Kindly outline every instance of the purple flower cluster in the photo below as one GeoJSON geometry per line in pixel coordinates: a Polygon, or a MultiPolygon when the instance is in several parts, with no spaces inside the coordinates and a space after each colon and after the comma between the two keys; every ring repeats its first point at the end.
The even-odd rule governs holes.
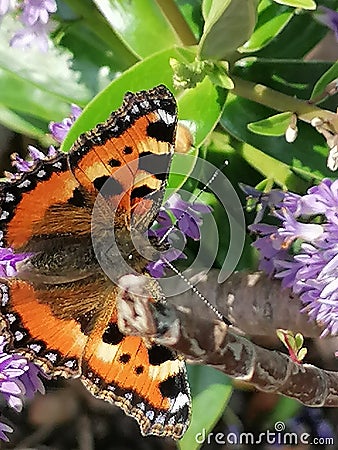
{"type": "Polygon", "coordinates": [[[49,127],[52,136],[57,142],[62,143],[70,129],[73,124],[76,120],[81,114],[83,110],[78,106],[72,103],[71,108],[71,112],[70,116],[64,119],[60,122],[50,122],[49,127]]]}
{"type": "Polygon", "coordinates": [[[206,214],[212,212],[209,206],[199,203],[189,203],[183,200],[178,193],[174,193],[167,201],[161,209],[157,217],[154,227],[149,231],[149,235],[155,237],[160,241],[166,242],[170,245],[170,249],[162,253],[160,258],[156,261],[153,261],[146,266],[151,276],[159,278],[164,275],[167,263],[179,259],[186,259],[186,257],[181,249],[175,247],[175,242],[180,242],[186,245],[186,237],[189,237],[196,241],[200,239],[200,228],[203,221],[200,214],[206,214]]]}
{"type": "Polygon", "coordinates": [[[57,5],[55,0],[23,0],[20,2],[12,0],[0,0],[0,17],[13,11],[16,15],[20,12],[19,20],[23,26],[20,30],[16,32],[10,41],[10,46],[25,48],[34,46],[39,48],[42,51],[48,51],[48,35],[52,30],[52,26],[49,20],[50,18],[50,14],[55,13],[57,9],[57,5]]]}
{"type": "Polygon", "coordinates": [[[304,305],[303,311],[307,312],[312,319],[326,328],[321,335],[337,334],[338,330],[338,186],[338,180],[324,179],[319,185],[309,189],[306,195],[301,196],[291,193],[283,193],[283,198],[272,208],[272,215],[278,220],[278,225],[272,225],[261,223],[255,223],[249,227],[251,231],[256,233],[259,237],[253,245],[257,248],[260,254],[260,269],[264,271],[271,276],[281,279],[283,287],[290,287],[300,298],[304,305]]]}
{"type": "MultiPolygon", "coordinates": [[[[6,342],[4,337],[0,335],[0,392],[9,406],[19,412],[22,410],[24,398],[32,398],[35,393],[38,392],[44,393],[44,387],[39,375],[41,375],[40,369],[35,365],[20,355],[7,353],[5,349],[7,343],[6,342]]],[[[7,441],[9,440],[5,433],[11,432],[14,430],[9,426],[0,422],[0,439],[7,441]]]]}

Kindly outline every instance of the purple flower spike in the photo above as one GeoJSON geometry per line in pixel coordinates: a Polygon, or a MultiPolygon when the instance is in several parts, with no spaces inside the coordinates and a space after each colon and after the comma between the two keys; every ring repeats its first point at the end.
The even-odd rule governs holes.
{"type": "Polygon", "coordinates": [[[186,258],[181,248],[175,247],[183,247],[186,243],[186,236],[190,237],[195,240],[199,240],[200,236],[200,227],[203,221],[200,215],[212,212],[211,208],[206,205],[198,203],[190,203],[183,201],[179,194],[175,193],[169,199],[163,206],[158,215],[154,226],[148,231],[148,235],[156,238],[161,242],[170,243],[171,247],[168,251],[164,252],[158,260],[150,262],[147,266],[148,271],[153,277],[158,278],[163,276],[167,267],[166,261],[170,262],[180,258],[181,260],[186,258]]]}
{"type": "Polygon", "coordinates": [[[329,28],[334,31],[336,38],[338,42],[338,12],[335,11],[324,6],[319,6],[314,14],[315,19],[329,28]]]}
{"type": "Polygon", "coordinates": [[[49,19],[49,14],[56,12],[57,6],[55,0],[24,0],[23,12],[21,18],[22,22],[26,25],[31,26],[39,22],[43,24],[47,23],[49,19]]]}
{"type": "MultiPolygon", "coordinates": [[[[9,406],[19,412],[22,410],[24,397],[30,398],[38,391],[44,394],[44,387],[38,375],[42,375],[40,369],[31,362],[20,355],[7,353],[6,348],[7,343],[4,336],[0,336],[0,392],[9,406]]],[[[0,422],[0,439],[7,441],[9,440],[5,433],[14,431],[7,425],[0,422]]]]}
{"type": "Polygon", "coordinates": [[[186,257],[181,250],[173,248],[172,248],[162,254],[161,258],[156,261],[153,261],[147,265],[147,269],[150,275],[154,277],[155,278],[160,278],[164,276],[165,272],[165,270],[167,267],[166,261],[170,262],[179,259],[186,259],[186,257]]]}
{"type": "Polygon", "coordinates": [[[34,161],[27,161],[23,159],[16,153],[15,153],[11,155],[12,163],[13,166],[20,172],[28,172],[34,164],[34,161]]]}
{"type": "Polygon", "coordinates": [[[49,125],[49,129],[53,138],[58,142],[62,143],[69,131],[71,127],[76,120],[81,114],[82,110],[79,106],[72,104],[71,109],[71,113],[70,117],[64,119],[60,122],[51,122],[49,125]]]}
{"type": "Polygon", "coordinates": [[[211,209],[208,205],[194,203],[190,204],[182,199],[176,192],[168,200],[165,204],[164,207],[171,211],[177,220],[177,225],[180,230],[187,236],[195,240],[200,240],[200,228],[202,221],[200,214],[211,213],[211,209]]]}
{"type": "Polygon", "coordinates": [[[309,189],[306,195],[302,196],[287,193],[281,202],[270,212],[280,223],[274,226],[261,223],[248,227],[259,236],[254,245],[260,253],[260,268],[271,276],[281,279],[283,287],[290,287],[300,298],[304,306],[303,311],[325,328],[321,336],[338,333],[338,283],[337,279],[338,267],[338,180],[332,181],[325,178],[319,185],[309,189]]]}
{"type": "Polygon", "coordinates": [[[32,363],[33,362],[28,361],[28,370],[20,377],[20,381],[22,382],[25,387],[25,396],[30,399],[34,396],[36,392],[40,392],[41,394],[45,394],[45,388],[39,376],[44,376],[41,371],[39,367],[32,363]]]}
{"type": "Polygon", "coordinates": [[[53,27],[48,23],[46,24],[37,22],[32,25],[25,27],[16,32],[10,41],[10,46],[24,49],[27,48],[35,47],[39,48],[41,52],[45,52],[49,49],[48,35],[52,30],[53,27]]]}
{"type": "Polygon", "coordinates": [[[22,398],[25,393],[25,388],[23,384],[20,380],[20,378],[28,369],[28,361],[24,358],[18,355],[5,353],[4,350],[6,343],[2,335],[0,338],[0,391],[8,404],[10,406],[19,412],[22,408],[22,398]]]}
{"type": "Polygon", "coordinates": [[[14,277],[17,273],[17,264],[23,261],[31,256],[30,254],[26,253],[14,253],[11,248],[0,248],[0,277],[14,277]]]}

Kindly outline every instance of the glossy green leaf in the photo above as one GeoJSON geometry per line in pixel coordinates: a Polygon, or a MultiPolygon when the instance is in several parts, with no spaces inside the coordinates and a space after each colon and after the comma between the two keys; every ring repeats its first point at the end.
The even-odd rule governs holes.
{"type": "MultiPolygon", "coordinates": [[[[289,170],[295,174],[284,180],[284,184],[289,188],[289,178],[292,185],[296,184],[295,179],[299,180],[300,185],[298,190],[301,190],[301,184],[304,189],[304,184],[299,177],[296,177],[295,172],[300,173],[300,170],[310,181],[319,180],[326,176],[333,176],[326,166],[326,160],[328,152],[325,142],[319,134],[309,125],[299,122],[299,137],[294,143],[290,144],[285,141],[284,137],[263,136],[252,133],[247,127],[247,124],[261,119],[274,113],[271,109],[267,108],[245,99],[229,93],[223,115],[220,122],[227,131],[239,141],[238,145],[240,149],[247,144],[259,150],[267,156],[271,157],[270,165],[263,165],[261,171],[266,178],[278,178],[278,169],[274,171],[274,165],[282,163],[288,166],[289,170]]],[[[246,160],[255,167],[259,168],[263,160],[260,159],[259,155],[255,155],[248,149],[247,153],[242,155],[246,160]]]]}
{"type": "Polygon", "coordinates": [[[289,22],[293,16],[294,12],[284,7],[278,5],[269,0],[265,0],[260,3],[258,11],[258,19],[253,33],[248,41],[243,46],[239,48],[239,51],[245,53],[257,51],[263,48],[283,30],[289,22]]]}
{"type": "Polygon", "coordinates": [[[194,146],[188,154],[175,153],[170,167],[170,171],[168,179],[167,188],[167,192],[166,199],[173,194],[173,190],[176,191],[180,189],[184,184],[192,172],[195,165],[196,159],[198,156],[198,148],[194,146]]]}
{"type": "Polygon", "coordinates": [[[16,132],[31,138],[38,140],[43,146],[47,146],[53,144],[53,140],[46,134],[47,128],[47,124],[41,125],[41,128],[35,125],[23,116],[5,107],[0,104],[0,123],[4,126],[16,132]]]}
{"type": "MultiPolygon", "coordinates": [[[[262,84],[282,93],[302,99],[307,100],[310,98],[314,85],[324,72],[328,70],[333,64],[325,61],[313,61],[265,59],[247,58],[238,62],[233,71],[233,75],[236,75],[246,80],[262,84]]],[[[325,103],[325,107],[334,111],[336,108],[336,98],[331,98],[325,103]]]]}
{"type": "Polygon", "coordinates": [[[188,366],[188,372],[192,395],[192,413],[191,424],[181,440],[178,443],[180,450],[196,450],[200,448],[207,436],[219,419],[223,412],[230,398],[233,389],[229,378],[220,372],[212,368],[205,366],[188,366]]]}
{"type": "Polygon", "coordinates": [[[305,9],[310,10],[315,10],[317,5],[316,5],[315,1],[311,0],[273,0],[277,3],[284,5],[290,6],[292,7],[305,9]]]}
{"type": "MultiPolygon", "coordinates": [[[[62,145],[63,151],[68,151],[75,140],[81,133],[87,131],[106,119],[112,111],[119,107],[125,92],[151,88],[159,84],[163,83],[173,92],[172,70],[169,64],[169,59],[174,58],[184,61],[192,60],[194,56],[191,52],[170,49],[152,56],[135,65],[114,81],[91,102],[73,126],[62,145]]],[[[215,87],[207,77],[203,82],[198,84],[195,88],[184,91],[177,96],[179,119],[191,121],[196,129],[195,144],[198,148],[217,123],[222,112],[226,97],[226,92],[222,89],[215,87]],[[204,108],[199,108],[202,102],[204,108]]]]}
{"type": "Polygon", "coordinates": [[[92,0],[63,0],[58,6],[58,12],[66,23],[68,22],[72,25],[78,21],[86,28],[90,30],[90,34],[95,35],[94,39],[106,45],[114,55],[115,58],[120,61],[124,61],[129,65],[130,65],[136,62],[136,57],[123,43],[97,8],[92,0]],[[62,7],[64,2],[67,4],[68,8],[62,7]],[[63,14],[63,10],[67,9],[67,13],[63,14]],[[69,13],[73,11],[73,15],[69,13]]]}
{"type": "Polygon", "coordinates": [[[229,58],[233,55],[237,48],[244,44],[245,41],[249,39],[254,29],[256,22],[258,0],[234,0],[230,1],[218,0],[213,0],[209,8],[205,8],[206,13],[204,30],[199,45],[199,52],[202,59],[216,59],[221,60],[229,58]]]}
{"type": "Polygon", "coordinates": [[[13,73],[0,68],[0,90],[1,94],[0,98],[0,102],[4,107],[24,113],[30,114],[45,121],[58,120],[68,115],[70,105],[61,100],[56,96],[38,87],[34,84],[18,77],[13,73]]]}
{"type": "Polygon", "coordinates": [[[292,116],[293,112],[286,112],[274,115],[262,120],[248,124],[248,129],[253,132],[257,134],[265,135],[270,136],[281,136],[285,134],[287,128],[290,124],[290,120],[292,116]]]}
{"type": "MultiPolygon", "coordinates": [[[[204,20],[206,20],[209,14],[211,9],[213,6],[214,1],[212,0],[203,0],[202,3],[202,13],[204,20]]],[[[232,0],[228,0],[224,3],[228,3],[232,0]]]]}
{"type": "Polygon", "coordinates": [[[176,44],[180,43],[173,29],[169,24],[155,0],[94,0],[95,3],[113,29],[118,35],[122,42],[136,55],[143,58],[161,50],[171,47],[176,44]]]}
{"type": "Polygon", "coordinates": [[[324,93],[326,88],[327,88],[328,84],[335,80],[337,86],[338,82],[338,62],[335,62],[320,78],[315,85],[312,92],[311,96],[311,100],[315,101],[317,97],[324,93]]]}
{"type": "MultiPolygon", "coordinates": [[[[323,37],[327,34],[327,28],[316,22],[309,13],[304,11],[304,13],[298,14],[294,14],[287,26],[266,46],[261,49],[257,54],[259,57],[284,59],[293,59],[302,58],[313,49],[316,44],[320,42],[323,37]]],[[[338,0],[322,0],[321,5],[335,9],[338,5],[338,0]]],[[[281,8],[286,8],[285,6],[281,6],[281,8]]]]}
{"type": "Polygon", "coordinates": [[[180,10],[195,36],[199,40],[202,34],[204,22],[202,12],[202,0],[177,0],[176,2],[180,10]]]}

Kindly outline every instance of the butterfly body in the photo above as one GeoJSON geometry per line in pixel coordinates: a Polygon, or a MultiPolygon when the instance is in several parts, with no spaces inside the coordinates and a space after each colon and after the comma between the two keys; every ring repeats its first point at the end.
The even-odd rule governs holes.
{"type": "MultiPolygon", "coordinates": [[[[8,340],[8,350],[22,354],[39,365],[46,374],[53,376],[80,377],[84,385],[95,395],[119,406],[138,421],[143,434],[154,434],[180,438],[188,425],[190,410],[190,400],[183,358],[164,347],[155,345],[147,339],[122,334],[118,326],[117,297],[123,295],[123,289],[118,284],[119,279],[131,272],[147,276],[146,266],[159,249],[147,238],[146,233],[156,216],[161,204],[173,151],[177,119],[175,99],[163,85],[150,90],[126,95],[122,107],[111,115],[106,122],[80,136],[68,154],[61,153],[36,163],[30,170],[0,184],[0,224],[2,232],[2,245],[24,258],[16,264],[16,275],[1,280],[0,288],[1,306],[1,330],[8,340]]],[[[165,300],[157,282],[149,278],[148,300],[158,305],[165,300]]]]}

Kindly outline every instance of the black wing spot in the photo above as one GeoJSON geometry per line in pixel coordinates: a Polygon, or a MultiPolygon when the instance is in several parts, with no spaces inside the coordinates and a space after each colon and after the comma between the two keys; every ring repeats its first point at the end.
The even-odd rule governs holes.
{"type": "Polygon", "coordinates": [[[120,167],[121,165],[121,161],[120,161],[116,159],[112,158],[108,163],[111,167],[120,167]]]}
{"type": "Polygon", "coordinates": [[[159,365],[169,360],[175,360],[176,358],[175,354],[170,350],[163,346],[152,346],[149,350],[148,348],[149,363],[152,365],[159,365]]]}
{"type": "Polygon", "coordinates": [[[123,354],[119,357],[119,361],[123,364],[127,364],[130,360],[131,359],[131,355],[129,353],[125,353],[123,354]]]}
{"type": "Polygon", "coordinates": [[[73,193],[72,197],[68,199],[68,203],[75,206],[79,207],[83,207],[85,204],[85,198],[83,194],[79,188],[75,188],[73,191],[73,193]]]}
{"type": "Polygon", "coordinates": [[[165,122],[161,121],[156,121],[158,122],[153,122],[148,124],[147,129],[147,133],[149,137],[152,137],[159,141],[170,143],[173,143],[174,139],[174,136],[176,125],[175,123],[171,124],[166,124],[165,122]]]}
{"type": "Polygon", "coordinates": [[[174,375],[169,377],[164,381],[163,381],[159,384],[159,388],[161,393],[164,397],[175,398],[182,390],[182,386],[180,381],[180,377],[174,375]]]}
{"type": "Polygon", "coordinates": [[[144,367],[142,365],[138,365],[140,366],[135,367],[135,371],[136,375],[139,375],[143,373],[144,371],[144,367]]]}
{"type": "Polygon", "coordinates": [[[130,198],[132,199],[137,198],[143,198],[157,190],[150,188],[150,187],[146,185],[142,185],[132,190],[130,198]]]}
{"type": "Polygon", "coordinates": [[[117,324],[113,323],[110,323],[103,334],[102,338],[103,342],[113,345],[117,345],[122,342],[123,338],[124,340],[124,335],[122,334],[118,328],[117,324]]]}
{"type": "Polygon", "coordinates": [[[104,197],[108,197],[112,196],[119,195],[124,191],[123,186],[120,184],[121,183],[112,177],[106,176],[102,176],[97,178],[96,178],[93,183],[96,189],[100,192],[104,185],[104,189],[101,193],[104,197]]]}
{"type": "Polygon", "coordinates": [[[125,146],[124,150],[123,148],[123,153],[126,155],[128,155],[132,153],[133,152],[133,148],[129,146],[125,146]]]}

